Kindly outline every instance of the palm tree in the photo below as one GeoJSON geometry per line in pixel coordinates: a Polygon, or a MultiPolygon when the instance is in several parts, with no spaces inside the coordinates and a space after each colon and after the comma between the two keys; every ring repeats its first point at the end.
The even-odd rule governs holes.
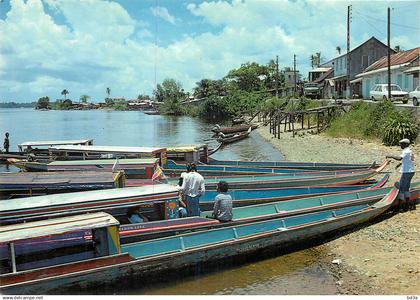
{"type": "Polygon", "coordinates": [[[108,96],[109,99],[111,91],[111,90],[108,86],[106,89],[106,92],[108,96]]]}
{"type": "Polygon", "coordinates": [[[338,46],[337,45],[336,50],[338,53],[339,56],[341,53],[341,48],[342,47],[338,46]]]}
{"type": "Polygon", "coordinates": [[[321,52],[317,52],[316,54],[315,52],[315,57],[316,67],[319,67],[321,62],[321,52]]]}
{"type": "Polygon", "coordinates": [[[66,95],[69,94],[69,91],[65,89],[61,92],[61,95],[64,95],[64,99],[66,100],[66,95]]]}

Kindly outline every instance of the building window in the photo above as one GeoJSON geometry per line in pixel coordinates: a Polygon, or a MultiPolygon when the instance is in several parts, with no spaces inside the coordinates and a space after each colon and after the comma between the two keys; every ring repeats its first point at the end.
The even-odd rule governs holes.
{"type": "Polygon", "coordinates": [[[366,69],[368,66],[368,57],[367,55],[363,55],[362,58],[362,67],[361,65],[362,70],[366,69]]]}

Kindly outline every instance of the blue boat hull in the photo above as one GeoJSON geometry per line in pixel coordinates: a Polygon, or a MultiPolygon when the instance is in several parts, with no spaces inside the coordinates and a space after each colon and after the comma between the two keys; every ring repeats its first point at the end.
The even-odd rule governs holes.
{"type": "Polygon", "coordinates": [[[320,212],[285,218],[280,218],[262,222],[213,230],[142,242],[122,246],[122,252],[128,253],[133,259],[132,261],[94,269],[57,276],[49,277],[0,287],[3,294],[44,294],[70,290],[74,293],[78,291],[85,293],[88,288],[97,290],[99,286],[111,286],[129,278],[133,280],[152,274],[159,274],[164,271],[181,269],[198,264],[207,264],[215,261],[219,262],[237,256],[249,255],[256,252],[273,247],[277,249],[286,249],[292,245],[331,233],[372,219],[383,213],[391,206],[397,195],[398,191],[394,190],[381,201],[373,206],[365,205],[351,207],[338,210],[320,212]]]}

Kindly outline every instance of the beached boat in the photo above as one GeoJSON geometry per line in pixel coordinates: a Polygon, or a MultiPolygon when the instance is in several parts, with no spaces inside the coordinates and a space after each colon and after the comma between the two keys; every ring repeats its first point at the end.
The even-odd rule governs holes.
{"type": "MultiPolygon", "coordinates": [[[[209,177],[205,177],[206,190],[215,190],[218,182],[223,180],[229,183],[229,189],[249,189],[272,188],[312,186],[335,185],[347,185],[360,183],[371,178],[375,175],[383,171],[389,162],[390,161],[385,161],[381,166],[375,169],[361,170],[350,170],[342,172],[313,172],[301,173],[279,174],[267,174],[251,175],[231,176],[209,177]]],[[[168,183],[177,184],[177,180],[169,178],[168,183]]],[[[165,174],[171,175],[172,170],[167,172],[165,168],[165,174]]],[[[201,165],[197,167],[201,173],[200,169],[201,165]]]]}
{"type": "MultiPolygon", "coordinates": [[[[326,170],[320,170],[284,168],[277,168],[244,166],[222,165],[215,165],[197,164],[197,171],[204,176],[221,176],[244,175],[274,174],[315,174],[334,175],[340,173],[367,171],[371,170],[371,168],[363,168],[359,169],[353,168],[348,169],[326,170]]],[[[187,165],[170,160],[168,160],[165,166],[163,166],[165,174],[172,177],[179,175],[186,171],[187,165]]]]}
{"type": "Polygon", "coordinates": [[[9,159],[8,161],[12,164],[21,169],[33,172],[50,172],[73,171],[114,171],[123,170],[128,178],[151,178],[160,160],[156,158],[147,158],[145,159],[112,159],[90,160],[53,161],[51,162],[36,162],[19,160],[9,159]]]}
{"type": "Polygon", "coordinates": [[[230,127],[220,127],[219,125],[215,125],[212,129],[213,132],[218,133],[220,132],[224,134],[230,134],[240,132],[246,132],[251,126],[251,130],[258,128],[258,125],[241,125],[230,127]]]}
{"type": "MultiPolygon", "coordinates": [[[[375,189],[383,187],[387,182],[389,178],[388,174],[376,183],[372,184],[367,184],[335,186],[310,186],[298,187],[276,188],[245,189],[241,190],[232,190],[227,193],[232,197],[233,205],[235,207],[245,206],[259,204],[269,202],[281,201],[293,199],[318,196],[319,195],[328,195],[367,189],[375,189]]],[[[212,190],[210,190],[200,197],[200,207],[202,211],[212,210],[214,205],[214,199],[219,192],[212,190]]]]}
{"type": "Polygon", "coordinates": [[[123,171],[111,172],[61,172],[57,173],[47,172],[30,172],[8,173],[0,173],[0,199],[5,199],[50,194],[82,191],[104,189],[119,188],[125,186],[125,177],[123,171]]]}
{"type": "Polygon", "coordinates": [[[365,169],[377,167],[376,162],[369,164],[352,164],[330,163],[299,162],[279,161],[275,162],[263,161],[227,161],[217,160],[210,158],[207,164],[211,165],[224,166],[249,167],[258,168],[286,169],[294,169],[315,170],[330,171],[337,170],[360,169],[365,169]]]}
{"type": "Polygon", "coordinates": [[[382,214],[391,207],[398,194],[398,189],[393,189],[382,200],[372,205],[367,204],[288,217],[274,219],[253,223],[184,234],[164,238],[121,245],[118,234],[118,222],[111,216],[101,213],[6,226],[0,228],[0,237],[2,268],[0,279],[0,290],[2,294],[47,294],[65,290],[84,292],[88,289],[117,284],[123,280],[136,279],[137,284],[141,282],[140,278],[190,266],[208,264],[216,261],[220,263],[227,259],[240,255],[250,255],[267,248],[286,249],[292,245],[317,238],[322,238],[339,230],[368,221],[382,214]],[[74,242],[70,248],[60,243],[52,244],[52,251],[35,251],[30,255],[19,253],[19,249],[28,249],[28,247],[19,248],[19,244],[30,242],[35,243],[47,236],[69,235],[76,232],[88,232],[79,241],[81,247],[74,247],[74,242]]]}
{"type": "MultiPolygon", "coordinates": [[[[122,243],[128,243],[141,240],[153,239],[178,234],[184,232],[199,231],[222,227],[254,222],[275,218],[295,215],[362,204],[370,204],[378,201],[393,189],[389,188],[367,189],[330,195],[303,198],[239,207],[233,208],[233,221],[221,223],[211,218],[212,211],[205,211],[201,213],[201,217],[194,217],[150,222],[146,223],[121,225],[120,230],[120,235],[122,243]]],[[[415,200],[420,198],[420,183],[414,183],[411,189],[411,200],[415,200]]]]}
{"type": "Polygon", "coordinates": [[[20,198],[0,201],[0,223],[4,224],[55,217],[73,215],[81,213],[89,213],[103,211],[108,212],[123,222],[127,222],[127,212],[132,208],[139,208],[141,212],[151,220],[161,220],[174,218],[178,218],[178,191],[176,187],[169,185],[152,185],[154,186],[133,187],[69,193],[20,198]]]}
{"type": "Polygon", "coordinates": [[[226,135],[222,133],[219,133],[219,135],[217,139],[217,141],[223,144],[227,144],[232,143],[239,141],[248,137],[251,132],[251,127],[249,127],[249,128],[246,132],[242,132],[226,135]]]}

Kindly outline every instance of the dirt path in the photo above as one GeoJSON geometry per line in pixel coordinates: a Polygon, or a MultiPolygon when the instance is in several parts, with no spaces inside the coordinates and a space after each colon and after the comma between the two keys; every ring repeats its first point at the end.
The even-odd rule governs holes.
{"type": "MultiPolygon", "coordinates": [[[[420,295],[420,204],[417,210],[403,213],[394,214],[385,219],[361,228],[318,247],[319,251],[328,253],[330,269],[337,279],[337,286],[342,294],[395,295],[420,295]]],[[[267,127],[260,127],[257,132],[281,151],[287,160],[296,161],[350,163],[361,163],[382,162],[387,154],[392,154],[396,155],[400,153],[399,147],[387,147],[377,143],[357,140],[332,138],[322,135],[303,134],[294,138],[287,134],[282,134],[281,139],[272,138],[267,127]]],[[[395,168],[397,162],[392,162],[386,170],[391,172],[390,185],[399,178],[400,174],[395,168]]],[[[420,146],[416,145],[413,149],[415,156],[420,160],[420,146]]],[[[413,181],[420,181],[420,170],[414,177],[413,181]]]]}

